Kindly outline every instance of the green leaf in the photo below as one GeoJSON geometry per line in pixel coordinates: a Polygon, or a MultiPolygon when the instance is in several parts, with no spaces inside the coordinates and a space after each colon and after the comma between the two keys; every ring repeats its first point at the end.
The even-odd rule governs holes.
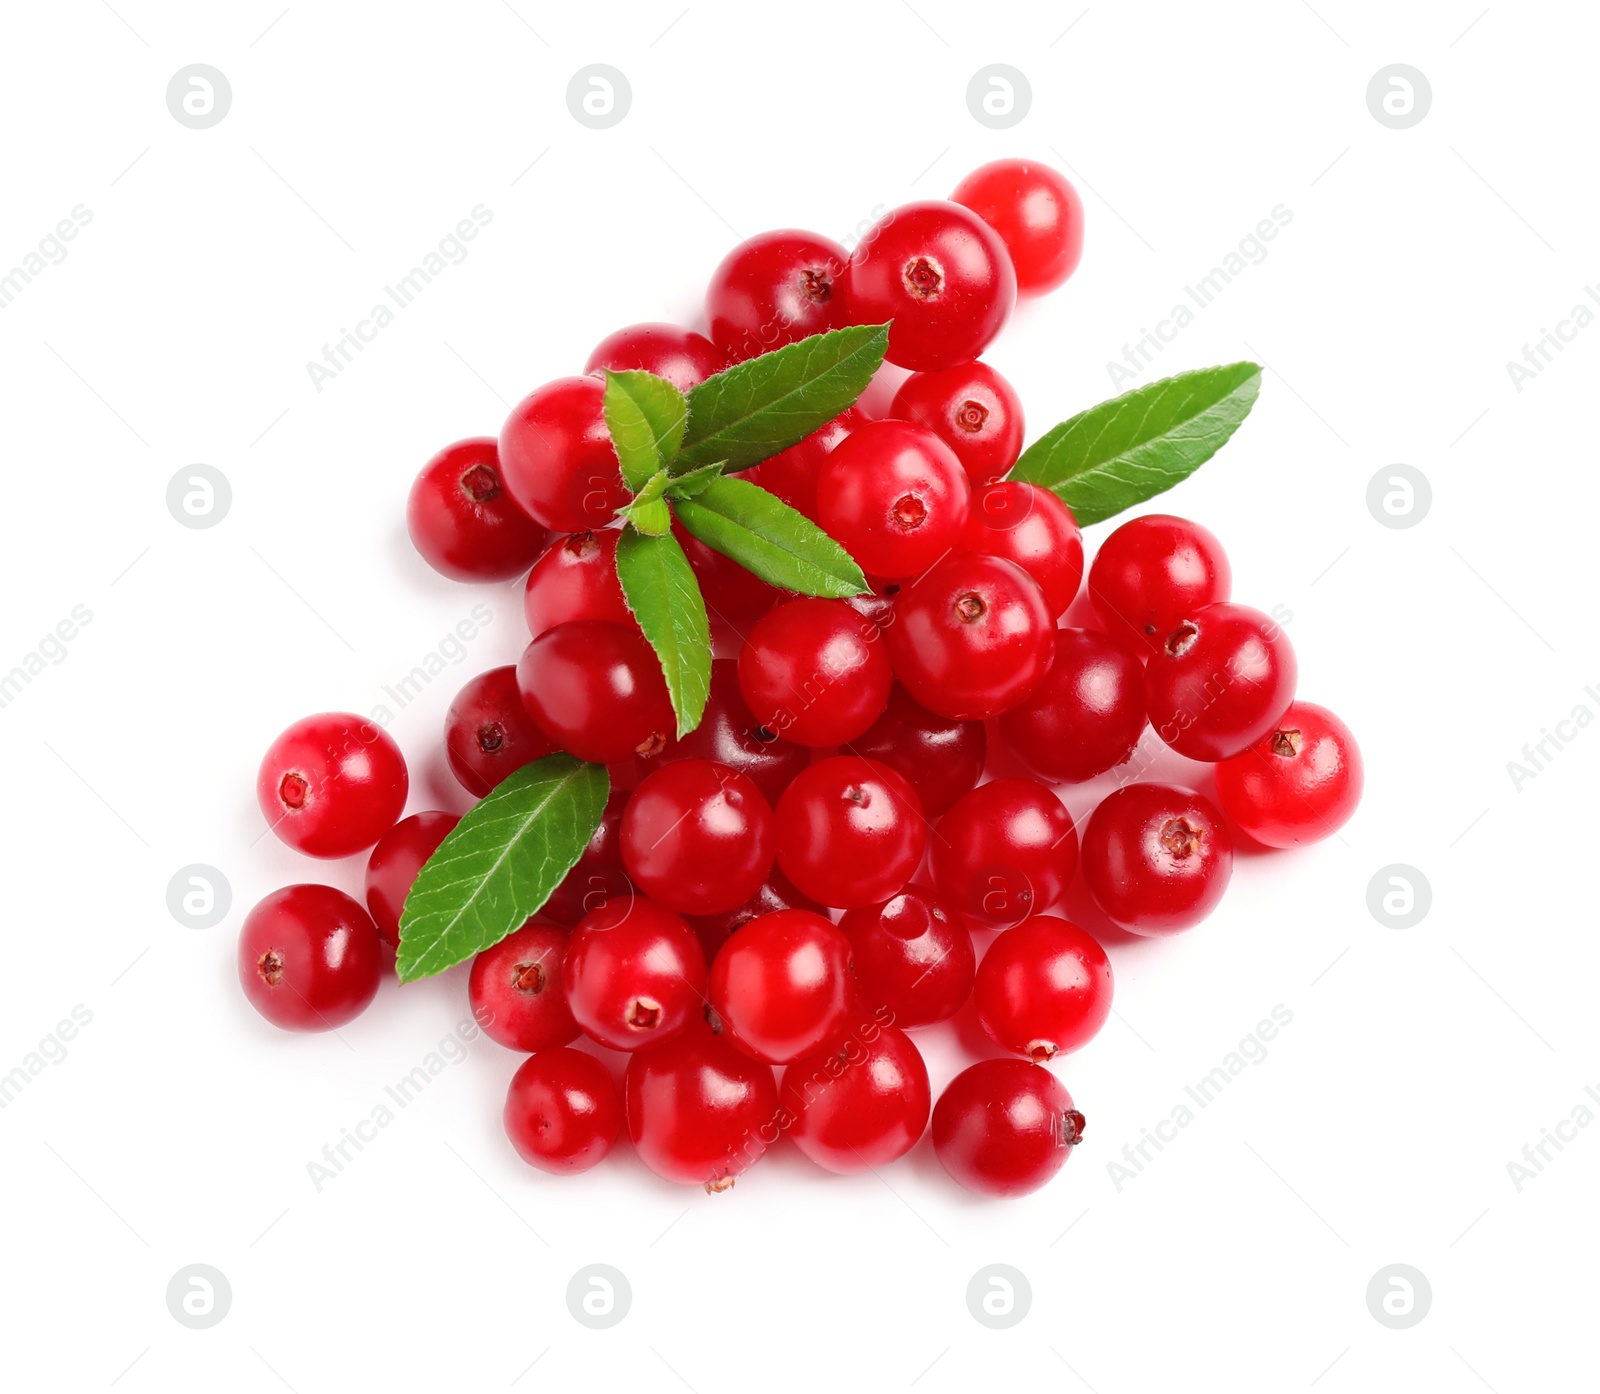
{"type": "Polygon", "coordinates": [[[844,548],[807,518],[765,490],[749,482],[731,477],[712,481],[694,497],[676,501],[677,517],[692,535],[774,586],[807,595],[844,598],[869,590],[860,567],[844,548]]]}
{"type": "Polygon", "coordinates": [[[649,536],[661,536],[671,531],[672,513],[664,500],[638,498],[620,510],[619,514],[640,533],[649,536]]]}
{"type": "Polygon", "coordinates": [[[1141,387],[1087,410],[1050,430],[1025,451],[1007,477],[1049,488],[1068,504],[1083,527],[1105,520],[1174,486],[1194,471],[1224,445],[1251,410],[1260,389],[1262,368],[1252,362],[1239,363],[1188,372],[1141,387]]]}
{"type": "Polygon", "coordinates": [[[438,973],[499,942],[537,912],[583,852],[600,823],[609,792],[606,768],[559,754],[542,758],[512,773],[467,813],[423,866],[405,899],[396,967],[402,983],[438,973]]]}
{"type": "Polygon", "coordinates": [[[694,497],[701,492],[712,482],[723,475],[726,467],[726,461],[720,461],[696,468],[673,479],[666,490],[666,497],[675,500],[694,497]]]}
{"type": "MultiPolygon", "coordinates": [[[[618,540],[617,569],[626,601],[659,659],[677,720],[677,734],[681,737],[699,725],[709,693],[712,655],[707,613],[698,583],[682,547],[669,532],[653,537],[627,528],[618,540]]],[[[654,505],[666,513],[665,503],[654,505]]]]}
{"type": "Polygon", "coordinates": [[[686,399],[673,384],[645,371],[607,372],[603,403],[604,415],[618,458],[625,483],[636,492],[659,470],[676,457],[684,435],[688,407],[686,399]]]}
{"type": "Polygon", "coordinates": [[[805,438],[856,401],[882,363],[888,340],[887,324],[840,329],[813,336],[734,366],[697,385],[689,394],[689,422],[673,473],[684,473],[696,466],[725,461],[730,472],[748,468],[805,438]]]}

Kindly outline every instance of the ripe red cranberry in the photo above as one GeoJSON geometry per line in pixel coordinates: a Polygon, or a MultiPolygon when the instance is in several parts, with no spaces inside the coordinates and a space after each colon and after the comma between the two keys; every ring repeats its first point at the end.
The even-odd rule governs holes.
{"type": "Polygon", "coordinates": [[[864,735],[849,744],[849,753],[878,761],[902,775],[916,792],[926,817],[935,819],[975,786],[983,771],[987,747],[986,729],[981,721],[962,721],[937,715],[917,703],[898,683],[892,690],[887,709],[864,735]]]}
{"type": "Polygon", "coordinates": [[[825,908],[797,890],[779,868],[774,866],[766,879],[751,897],[732,910],[712,915],[687,917],[701,943],[708,963],[712,963],[722,947],[735,932],[758,918],[783,910],[798,909],[826,915],[825,908]]]}
{"type": "Polygon", "coordinates": [[[1082,1047],[1098,1033],[1111,1011],[1113,988],[1112,966],[1100,944],[1080,926],[1055,916],[1041,915],[999,934],[978,967],[973,994],[979,1021],[989,1036],[1002,1048],[1040,1063],[1082,1047]]]}
{"type": "Polygon", "coordinates": [[[926,823],[915,792],[901,776],[883,764],[853,756],[835,756],[812,765],[792,782],[775,809],[778,865],[800,891],[823,904],[844,909],[880,903],[895,895],[916,871],[926,846],[926,823]]]}
{"type": "Polygon", "coordinates": [[[975,361],[932,372],[914,373],[899,387],[889,411],[892,416],[932,431],[952,449],[975,488],[1004,477],[1020,456],[1025,427],[1022,403],[1013,386],[988,364],[975,361]]]}
{"type": "Polygon", "coordinates": [[[1069,508],[1050,491],[1024,482],[999,482],[975,491],[968,520],[960,540],[961,550],[989,554],[1014,562],[1030,575],[1041,588],[1053,619],[1062,616],[1075,598],[1083,576],[1084,552],[1081,533],[1069,508]]]}
{"type": "Polygon", "coordinates": [[[794,1120],[789,1131],[800,1151],[818,1166],[837,1174],[849,1174],[887,1165],[909,1152],[926,1129],[932,1102],[926,1065],[912,1040],[901,1030],[891,1026],[841,1036],[815,1052],[796,1059],[786,1067],[779,1088],[780,1108],[794,1120]]]}
{"type": "Polygon", "coordinates": [[[1002,328],[1016,301],[1016,276],[1001,238],[971,210],[949,202],[931,200],[911,203],[892,210],[867,232],[851,256],[847,274],[847,298],[851,322],[858,324],[890,323],[888,361],[921,372],[951,367],[978,357],[1002,328]]]}
{"type": "Polygon", "coordinates": [[[701,1016],[706,980],[704,957],[694,933],[679,915],[644,898],[614,899],[585,916],[571,934],[563,961],[563,982],[569,1009],[583,1031],[600,1044],[629,1052],[664,1041],[701,1016]]]}
{"type": "Polygon", "coordinates": [[[1330,836],[1351,817],[1361,797],[1364,767],[1355,738],[1343,721],[1326,708],[1307,702],[1294,702],[1272,730],[1244,752],[1216,766],[1217,797],[1223,811],[1245,834],[1264,846],[1284,849],[1330,836]]]}
{"type": "Polygon", "coordinates": [[[699,726],[675,742],[661,758],[668,761],[687,759],[713,760],[734,768],[751,781],[770,804],[774,804],[794,777],[811,763],[808,749],[781,739],[755,719],[739,688],[737,660],[717,659],[712,662],[709,697],[699,726]]]}
{"type": "Polygon", "coordinates": [[[979,1062],[958,1074],[940,1097],[932,1113],[932,1135],[936,1155],[947,1172],[964,1187],[981,1194],[1003,1197],[1027,1194],[1046,1184],[1059,1170],[1082,1137],[1086,1122],[1063,1085],[1046,1068],[1014,1058],[979,1062]]]}
{"type": "Polygon", "coordinates": [[[867,421],[860,411],[851,407],[794,445],[770,457],[739,477],[765,489],[815,522],[818,516],[817,495],[821,471],[828,455],[835,446],[867,421]]]}
{"type": "Polygon", "coordinates": [[[282,732],[268,748],[259,767],[256,784],[257,803],[272,829],[284,843],[307,855],[323,858],[345,857],[372,847],[401,817],[409,787],[407,768],[398,746],[387,733],[371,721],[351,713],[325,713],[301,719],[282,732]]]}
{"type": "Polygon", "coordinates": [[[637,628],[637,623],[626,603],[616,569],[616,551],[620,530],[606,529],[598,531],[584,531],[555,539],[534,564],[528,576],[524,594],[524,611],[531,637],[536,637],[559,624],[574,620],[599,620],[637,628]]]}
{"type": "Polygon", "coordinates": [[[970,995],[977,961],[969,931],[930,888],[912,882],[884,904],[847,910],[837,924],[853,949],[859,999],[870,1008],[887,1010],[896,1025],[906,1029],[952,1018],[970,995]]]}
{"type": "Polygon", "coordinates": [[[380,936],[392,948],[399,944],[399,925],[406,898],[422,866],[459,822],[458,816],[447,812],[429,811],[413,815],[402,820],[380,839],[370,854],[364,879],[364,899],[380,936]]]}
{"type": "Polygon", "coordinates": [[[701,1184],[710,1194],[727,1190],[780,1136],[777,1091],[771,1067],[747,1056],[700,1021],[670,1041],[636,1053],[629,1059],[624,1082],[625,1112],[629,1136],[642,1162],[657,1175],[680,1184],[701,1184]]]}
{"type": "Polygon", "coordinates": [[[603,384],[593,377],[567,377],[538,388],[513,409],[501,431],[499,445],[502,478],[517,503],[535,520],[555,532],[572,533],[607,527],[630,496],[623,483],[617,457],[603,418],[603,384]]]}
{"type": "Polygon", "coordinates": [[[736,561],[701,542],[674,519],[673,534],[683,549],[693,571],[711,620],[720,620],[739,631],[773,607],[784,593],[758,578],[736,561]]]}
{"type": "Polygon", "coordinates": [[[893,623],[884,633],[894,673],[917,701],[938,714],[957,719],[982,719],[999,714],[1024,701],[1043,681],[1053,654],[1053,621],[1042,591],[1029,575],[1011,561],[972,552],[947,558],[896,597],[893,623]]]}
{"type": "Polygon", "coordinates": [[[497,443],[491,436],[460,441],[438,452],[423,466],[407,498],[407,527],[414,545],[429,565],[446,576],[463,581],[491,581],[511,578],[529,567],[545,543],[546,531],[516,504],[501,480],[497,443]]]}
{"type": "Polygon", "coordinates": [[[712,274],[705,301],[711,339],[735,362],[766,353],[803,338],[840,327],[848,322],[838,284],[849,256],[844,247],[815,233],[782,229],[748,238],[727,255],[712,274]]]}
{"type": "Polygon", "coordinates": [[[1202,921],[1218,904],[1232,875],[1233,841],[1215,807],[1198,793],[1179,786],[1135,782],[1112,793],[1092,812],[1083,837],[1083,863],[1086,883],[1095,901],[1112,920],[1135,932],[1151,935],[1180,931],[1202,921]]]}
{"type": "Polygon", "coordinates": [[[794,743],[807,746],[830,746],[851,741],[863,734],[886,709],[892,678],[888,654],[855,610],[843,601],[804,597],[780,603],[752,627],[738,660],[739,685],[750,710],[763,727],[794,743]]]}
{"type": "Polygon", "coordinates": [[[951,549],[968,521],[970,486],[957,456],[932,432],[900,420],[869,421],[841,441],[827,456],[818,484],[818,519],[821,527],[843,545],[868,573],[894,577],[919,574],[951,549]]]}
{"type": "Polygon", "coordinates": [[[1129,760],[1145,727],[1144,666],[1135,654],[1096,630],[1063,628],[1055,631],[1055,656],[1044,682],[1024,702],[999,717],[999,733],[1014,752],[1039,775],[1051,781],[1084,782],[1129,760]]]}
{"type": "Polygon", "coordinates": [[[502,1115],[507,1136],[523,1160],[542,1170],[559,1174],[574,1174],[595,1166],[609,1153],[622,1127],[622,1108],[616,1088],[605,1065],[595,1057],[573,1049],[560,1047],[545,1049],[525,1060],[511,1080],[502,1115]]]}
{"type": "Polygon", "coordinates": [[[719,951],[709,974],[709,998],[728,1039],[742,1051],[769,1064],[784,1063],[816,1048],[844,1026],[853,976],[850,943],[830,920],[805,910],[787,910],[760,917],[740,929],[719,951]]]}
{"type": "Polygon", "coordinates": [[[336,1029],[354,1019],[369,1005],[377,991],[381,970],[380,940],[369,915],[355,900],[332,887],[300,883],[270,893],[251,910],[241,927],[237,960],[241,986],[252,1005],[268,1021],[284,1030],[319,1031],[336,1029]]]}
{"type": "Polygon", "coordinates": [[[1088,594],[1103,627],[1115,637],[1132,638],[1145,649],[1159,649],[1173,629],[1200,607],[1230,599],[1232,572],[1219,540],[1200,525],[1171,515],[1154,514],[1136,518],[1118,527],[1100,546],[1089,572],[1088,594]]]}
{"type": "Polygon", "coordinates": [[[1295,697],[1298,664],[1287,634],[1271,617],[1253,608],[1222,602],[1195,611],[1171,630],[1162,646],[1147,663],[1144,688],[1147,713],[1158,734],[1172,748],[1191,759],[1215,762],[1239,755],[1272,731],[1295,697]]]}
{"type": "Polygon", "coordinates": [[[940,820],[932,842],[931,859],[935,882],[945,900],[979,925],[993,927],[1016,924],[1054,904],[1070,884],[1078,863],[1078,836],[1069,812],[1049,786],[1023,777],[1001,777],[978,787],[958,801],[940,820]]]}
{"type": "Polygon", "coordinates": [[[481,798],[517,769],[557,751],[557,747],[528,713],[521,696],[515,666],[507,665],[486,671],[469,681],[451,702],[445,721],[445,742],[447,761],[454,776],[469,793],[481,798]]]}
{"type": "Polygon", "coordinates": [[[468,992],[474,1018],[488,1037],[511,1049],[530,1053],[568,1044],[579,1036],[579,1027],[567,1003],[563,978],[563,963],[569,933],[557,926],[533,920],[475,957],[469,973],[468,992]]]}
{"type": "Polygon", "coordinates": [[[562,749],[583,760],[607,764],[661,753],[677,727],[658,658],[638,630],[604,622],[583,620],[562,623],[531,641],[517,664],[517,678],[524,706],[537,724],[562,749]]]}
{"type": "Polygon", "coordinates": [[[591,912],[602,908],[613,899],[630,897],[635,889],[622,863],[620,825],[631,794],[614,788],[609,797],[601,820],[580,858],[555,889],[541,911],[542,916],[570,928],[591,912]]]}
{"type": "Polygon", "coordinates": [[[1068,180],[1047,165],[1016,159],[1003,159],[983,165],[965,177],[951,195],[951,200],[971,209],[1000,235],[1014,264],[1019,292],[1036,293],[1052,289],[1067,281],[1081,260],[1084,235],[1084,211],[1080,196],[1068,180]]]}
{"type": "Polygon", "coordinates": [[[605,371],[643,370],[665,379],[685,393],[727,366],[727,359],[721,350],[706,337],[676,325],[661,323],[643,323],[614,331],[597,345],[586,362],[583,372],[603,378],[605,371]]]}

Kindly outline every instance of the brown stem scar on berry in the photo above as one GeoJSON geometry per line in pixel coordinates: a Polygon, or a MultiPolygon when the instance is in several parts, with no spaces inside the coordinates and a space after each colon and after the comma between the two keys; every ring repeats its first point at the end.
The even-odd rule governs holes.
{"type": "Polygon", "coordinates": [[[956,600],[954,607],[957,617],[964,623],[975,623],[987,613],[987,606],[980,595],[969,593],[956,600]]]}
{"type": "Polygon", "coordinates": [[[563,545],[568,553],[576,557],[583,557],[591,554],[598,549],[598,544],[595,540],[593,533],[589,531],[583,531],[569,536],[563,545]]]}
{"type": "Polygon", "coordinates": [[[960,429],[973,433],[981,431],[987,420],[989,413],[988,408],[981,403],[968,398],[960,404],[955,414],[955,423],[960,429]]]}
{"type": "Polygon", "coordinates": [[[720,1016],[709,1002],[704,1005],[703,1016],[713,1035],[721,1035],[724,1031],[724,1025],[720,1016]]]}
{"type": "Polygon", "coordinates": [[[1062,1140],[1064,1145],[1069,1147],[1077,1145],[1082,1139],[1086,1123],[1085,1117],[1080,1111],[1070,1110],[1062,1115],[1062,1140]]]}
{"type": "Polygon", "coordinates": [[[542,965],[535,963],[522,963],[514,966],[512,970],[512,985],[517,991],[529,994],[537,994],[545,988],[546,978],[542,965]]]}
{"type": "Polygon", "coordinates": [[[927,508],[923,501],[914,494],[908,493],[896,500],[892,509],[892,518],[897,526],[904,529],[914,529],[921,526],[927,518],[927,508]]]}
{"type": "Polygon", "coordinates": [[[868,806],[871,801],[870,793],[860,785],[851,785],[844,790],[842,796],[844,800],[863,808],[868,806]]]}
{"type": "Polygon", "coordinates": [[[907,263],[903,272],[903,282],[908,292],[917,299],[926,300],[936,297],[942,289],[944,277],[939,265],[926,256],[917,256],[907,263]]]}
{"type": "Polygon", "coordinates": [[[1300,752],[1303,737],[1301,731],[1297,729],[1286,730],[1280,729],[1273,734],[1270,745],[1271,754],[1286,758],[1292,758],[1300,752]]]}
{"type": "Polygon", "coordinates": [[[734,1187],[736,1177],[731,1175],[709,1179],[705,1184],[705,1191],[709,1194],[716,1194],[724,1192],[734,1187]]]}
{"type": "Polygon", "coordinates": [[[258,961],[258,973],[269,986],[275,986],[282,980],[284,969],[284,959],[278,951],[269,949],[261,955],[258,961]]]}
{"type": "Polygon", "coordinates": [[[477,741],[480,751],[486,754],[491,754],[500,750],[503,744],[503,730],[498,724],[489,724],[480,728],[477,734],[477,741]]]}
{"type": "Polygon", "coordinates": [[[1169,656],[1178,657],[1184,655],[1193,647],[1199,636],[1199,628],[1191,622],[1185,620],[1173,630],[1166,641],[1165,650],[1169,656]]]}
{"type": "Polygon", "coordinates": [[[1058,1050],[1053,1042],[1037,1040],[1029,1043],[1027,1050],[1028,1057],[1036,1063],[1041,1064],[1053,1059],[1058,1050]]]}
{"type": "Polygon", "coordinates": [[[629,1026],[639,1030],[652,1030],[659,1026],[663,1013],[660,1004],[649,998],[641,997],[635,999],[630,1003],[626,1016],[626,1021],[629,1026]]]}
{"type": "Polygon", "coordinates": [[[1160,829],[1159,838],[1164,848],[1176,859],[1183,860],[1198,851],[1203,841],[1203,832],[1187,819],[1181,817],[1167,820],[1160,829]]]}
{"type": "Polygon", "coordinates": [[[501,493],[501,483],[496,473],[488,466],[480,463],[473,466],[461,476],[460,485],[464,493],[475,502],[483,503],[492,500],[501,493]]]}
{"type": "Polygon", "coordinates": [[[651,758],[659,754],[667,745],[667,736],[662,731],[654,731],[635,747],[637,754],[644,758],[651,758]]]}
{"type": "Polygon", "coordinates": [[[301,774],[289,773],[284,776],[280,784],[279,794],[283,803],[291,810],[297,810],[304,806],[309,790],[309,783],[301,774]]]}
{"type": "Polygon", "coordinates": [[[826,270],[808,268],[801,271],[802,285],[802,292],[807,300],[813,303],[823,303],[828,301],[832,294],[832,279],[826,270]]]}

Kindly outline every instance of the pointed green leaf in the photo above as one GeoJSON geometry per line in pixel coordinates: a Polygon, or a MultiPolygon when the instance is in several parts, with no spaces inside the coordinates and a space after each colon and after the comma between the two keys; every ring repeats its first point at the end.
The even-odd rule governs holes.
{"type": "Polygon", "coordinates": [[[636,499],[618,512],[639,533],[649,536],[662,536],[671,530],[672,514],[664,499],[636,499]]]}
{"type": "MultiPolygon", "coordinates": [[[[707,613],[696,577],[680,544],[668,531],[652,537],[630,528],[624,531],[618,541],[617,568],[624,595],[645,636],[659,658],[677,720],[677,734],[682,737],[699,724],[709,693],[712,653],[707,613]]],[[[665,503],[653,504],[666,514],[665,503]]]]}
{"type": "Polygon", "coordinates": [[[674,385],[645,371],[607,371],[603,402],[604,416],[615,447],[624,480],[630,489],[640,490],[657,471],[676,457],[683,438],[687,416],[687,401],[674,385]]]}
{"type": "Polygon", "coordinates": [[[666,491],[666,497],[673,499],[692,498],[725,472],[726,462],[721,461],[696,468],[673,479],[666,491]]]}

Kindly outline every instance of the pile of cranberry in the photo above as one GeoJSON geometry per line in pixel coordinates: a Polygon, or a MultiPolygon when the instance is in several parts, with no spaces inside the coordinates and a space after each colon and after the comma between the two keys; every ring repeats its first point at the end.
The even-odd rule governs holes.
{"type": "MultiPolygon", "coordinates": [[[[821,236],[787,231],[750,238],[716,269],[707,300],[709,337],[662,324],[624,329],[601,343],[580,375],[541,387],[515,408],[500,437],[451,445],[427,464],[411,492],[407,519],[419,552],[446,575],[485,582],[523,574],[530,642],[520,661],[473,678],[450,706],[444,737],[450,768],[480,798],[524,764],[559,751],[610,767],[613,793],[589,846],[535,918],[472,962],[466,991],[484,1033],[528,1057],[513,1077],[503,1116],[512,1145],[534,1167],[571,1173],[597,1164],[624,1129],[651,1171],[720,1191],[786,1133],[805,1156],[833,1173],[875,1168],[904,1155],[932,1124],[934,1151],[959,1183],[986,1194],[1023,1194],[1050,1179],[1078,1141],[1085,1121],[1047,1063],[1088,1043],[1111,1011],[1112,967],[1094,936],[1050,911],[1081,869],[1089,892],[1111,922],[1148,936],[1192,927],[1217,905],[1231,874],[1235,831],[1272,848],[1326,837],[1352,813],[1361,789],[1361,759],[1349,730],[1326,709],[1295,700],[1296,658],[1269,616],[1230,600],[1230,565],[1212,533],[1177,516],[1143,515],[1109,534],[1088,571],[1088,627],[1058,627],[1083,581],[1085,550],[1072,512],[1049,490],[1002,479],[1021,451],[1024,419],[1014,390],[978,356],[1004,323],[1017,294],[1060,285],[1082,252],[1082,207],[1070,184],[1047,167],[1006,160],[975,171],[952,196],[894,210],[850,254],[821,236]],[[626,604],[616,573],[616,510],[628,501],[602,415],[603,369],[646,368],[686,390],[730,364],[833,327],[891,321],[889,361],[911,370],[883,420],[853,410],[746,474],[822,526],[858,560],[874,589],[854,601],[785,596],[676,528],[701,584],[720,649],[702,722],[680,739],[658,660],[626,604]],[[969,1001],[999,1055],[958,1073],[935,1103],[913,1032],[953,1018],[969,1001]],[[1215,795],[1132,778],[1147,722],[1173,751],[1213,768],[1215,795]],[[1118,782],[1079,829],[1053,788],[1114,772],[1118,782]],[[1027,775],[982,777],[996,742],[1027,775]],[[614,1058],[570,1046],[578,1038],[627,1055],[619,1091],[614,1058]]],[[[373,1000],[412,880],[459,819],[443,811],[404,817],[408,771],[392,738],[356,715],[303,719],[274,741],[259,769],[258,802],[279,837],[309,855],[340,858],[370,849],[364,906],[329,886],[295,885],[266,897],[243,924],[238,969],[251,1002],[277,1026],[308,1031],[342,1026],[373,1000]]]]}

